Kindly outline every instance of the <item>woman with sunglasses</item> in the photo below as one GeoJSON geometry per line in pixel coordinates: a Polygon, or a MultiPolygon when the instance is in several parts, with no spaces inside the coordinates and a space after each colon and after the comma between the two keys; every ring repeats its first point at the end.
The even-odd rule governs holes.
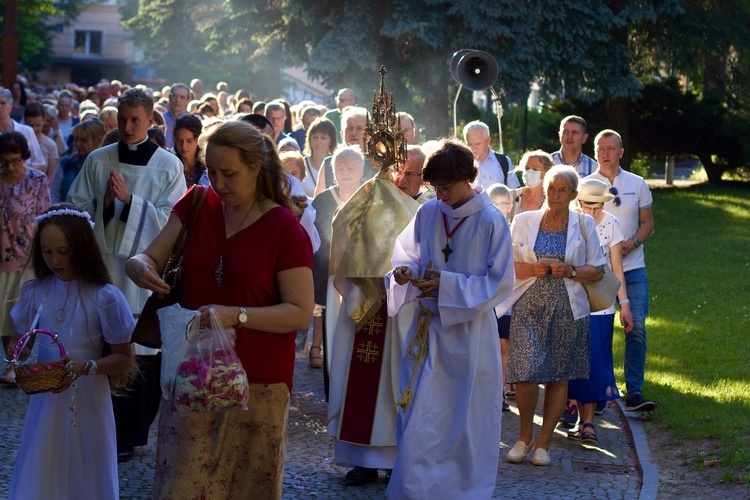
{"type": "MultiPolygon", "coordinates": [[[[619,398],[613,370],[612,344],[615,310],[614,302],[608,309],[592,313],[590,317],[590,363],[589,378],[572,380],[568,383],[568,398],[576,400],[580,408],[580,421],[577,429],[568,432],[569,439],[582,440],[582,444],[599,445],[593,423],[597,403],[610,401],[619,398]]],[[[611,201],[615,197],[604,182],[591,178],[581,180],[577,202],[580,211],[584,214],[592,216],[596,224],[596,232],[601,247],[608,264],[622,284],[618,292],[618,300],[621,306],[620,321],[626,333],[633,329],[632,317],[623,273],[621,244],[624,239],[618,220],[611,214],[603,210],[604,202],[611,201]]]]}

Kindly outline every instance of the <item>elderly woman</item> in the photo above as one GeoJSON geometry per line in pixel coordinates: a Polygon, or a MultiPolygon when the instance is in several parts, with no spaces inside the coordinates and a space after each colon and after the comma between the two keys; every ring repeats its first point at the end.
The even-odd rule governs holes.
{"type": "Polygon", "coordinates": [[[313,121],[307,131],[303,154],[305,158],[307,174],[306,180],[303,184],[309,197],[313,197],[315,193],[319,173],[321,166],[326,158],[332,155],[338,145],[335,126],[329,119],[321,117],[313,121]]]}
{"type": "Polygon", "coordinates": [[[177,157],[182,162],[187,186],[189,187],[199,182],[204,171],[205,167],[200,158],[200,149],[198,145],[198,141],[203,129],[203,125],[201,120],[198,116],[187,114],[177,119],[174,128],[174,150],[177,157]]]}
{"type": "Polygon", "coordinates": [[[523,172],[522,176],[524,184],[523,187],[511,190],[512,208],[508,217],[509,224],[517,214],[524,212],[541,209],[545,200],[545,194],[543,188],[543,182],[546,173],[553,165],[553,160],[550,154],[540,150],[528,151],[523,155],[518,167],[523,172]]]}
{"type": "Polygon", "coordinates": [[[50,188],[50,196],[53,203],[65,202],[71,185],[81,170],[85,160],[91,152],[99,148],[106,134],[105,126],[98,120],[92,120],[79,123],[73,128],[72,134],[74,146],[74,152],[61,158],[54,174],[50,188]]]}
{"type": "Polygon", "coordinates": [[[214,125],[201,135],[200,144],[211,188],[193,187],[177,203],[165,226],[145,251],[127,261],[126,272],[137,285],[161,294],[170,290],[160,277],[189,209],[194,189],[210,189],[193,230],[198,237],[189,238],[184,251],[181,304],[184,308],[202,311],[201,324],[208,325],[210,307],[217,312],[223,326],[236,329],[236,350],[251,383],[248,410],[190,414],[178,413],[174,400],[164,401],[160,412],[154,491],[154,498],[225,498],[230,494],[240,497],[259,493],[268,498],[280,498],[284,472],[285,439],[294,365],[296,330],[307,327],[313,310],[312,251],[310,240],[291,209],[286,177],[277,155],[274,142],[251,125],[240,120],[214,125]]]}
{"type": "Polygon", "coordinates": [[[565,405],[568,380],[589,377],[589,321],[590,307],[583,283],[597,282],[603,275],[602,267],[606,263],[600,248],[593,219],[570,209],[569,205],[577,196],[579,178],[573,167],[556,165],[546,173],[544,181],[545,203],[543,209],[517,214],[511,226],[514,250],[514,263],[517,283],[516,290],[525,290],[513,307],[511,326],[507,382],[516,384],[516,398],[520,416],[519,439],[507,455],[508,462],[521,463],[533,448],[532,465],[550,466],[549,449],[554,429],[565,405]],[[540,382],[546,384],[542,427],[535,446],[533,440],[533,422],[540,382]]]}
{"type": "MultiPolygon", "coordinates": [[[[581,440],[583,444],[598,445],[598,440],[593,424],[597,403],[617,399],[619,394],[614,377],[612,347],[615,307],[614,302],[610,307],[602,311],[591,313],[590,322],[590,371],[588,379],[570,380],[568,387],[568,397],[577,401],[580,407],[580,420],[578,429],[568,431],[568,438],[581,440]]],[[[610,193],[606,184],[600,180],[588,178],[581,181],[577,201],[580,210],[593,218],[596,224],[596,233],[607,263],[621,283],[617,296],[621,308],[620,321],[626,333],[633,329],[633,321],[623,271],[621,244],[624,239],[618,220],[611,214],[603,210],[604,202],[612,200],[615,196],[610,193]]]]}
{"type": "MultiPolygon", "coordinates": [[[[0,219],[0,241],[2,252],[0,264],[0,332],[6,352],[10,338],[15,332],[10,313],[12,307],[18,299],[22,282],[21,273],[28,257],[37,224],[34,218],[50,207],[49,182],[45,174],[35,169],[31,169],[25,166],[25,161],[31,157],[31,152],[24,135],[19,132],[10,132],[0,135],[0,204],[2,215],[0,219]]],[[[0,378],[0,383],[15,384],[13,369],[5,371],[0,378]]]]}
{"type": "Polygon", "coordinates": [[[315,225],[320,236],[321,244],[319,249],[315,254],[314,281],[315,289],[315,313],[312,345],[310,349],[310,366],[314,368],[323,368],[323,361],[321,349],[324,327],[322,312],[326,304],[329,278],[329,259],[332,234],[332,225],[333,215],[337,208],[346,203],[363,183],[364,167],[364,159],[361,150],[358,146],[346,146],[336,150],[333,156],[333,171],[336,184],[319,194],[313,201],[313,206],[316,211],[315,225]]]}

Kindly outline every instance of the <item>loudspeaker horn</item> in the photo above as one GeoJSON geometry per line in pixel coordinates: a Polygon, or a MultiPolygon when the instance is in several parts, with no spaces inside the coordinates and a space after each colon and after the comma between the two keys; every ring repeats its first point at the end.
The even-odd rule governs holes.
{"type": "Polygon", "coordinates": [[[484,90],[492,86],[499,74],[499,68],[496,59],[490,54],[484,51],[468,49],[464,49],[456,52],[451,61],[451,76],[459,83],[470,90],[477,91],[484,90]]]}
{"type": "Polygon", "coordinates": [[[455,52],[452,57],[450,64],[450,72],[452,77],[457,83],[461,83],[459,76],[457,72],[457,68],[460,60],[466,55],[476,51],[473,49],[462,49],[455,52]]]}

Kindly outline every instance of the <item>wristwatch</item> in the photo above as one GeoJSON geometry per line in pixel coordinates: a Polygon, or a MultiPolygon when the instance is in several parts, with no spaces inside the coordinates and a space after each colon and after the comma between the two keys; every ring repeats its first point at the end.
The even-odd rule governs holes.
{"type": "Polygon", "coordinates": [[[238,322],[237,328],[244,328],[248,318],[245,307],[239,307],[238,322]]]}
{"type": "Polygon", "coordinates": [[[635,248],[637,248],[641,246],[641,242],[640,241],[637,237],[633,236],[632,238],[634,245],[635,248]]]}
{"type": "Polygon", "coordinates": [[[571,279],[575,278],[577,276],[577,272],[575,266],[571,266],[572,269],[571,274],[571,279]]]}

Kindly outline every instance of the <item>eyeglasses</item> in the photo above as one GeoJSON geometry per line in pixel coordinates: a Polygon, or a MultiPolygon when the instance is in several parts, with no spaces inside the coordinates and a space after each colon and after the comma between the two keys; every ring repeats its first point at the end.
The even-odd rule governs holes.
{"type": "Polygon", "coordinates": [[[23,164],[25,160],[21,158],[14,158],[10,159],[0,159],[0,168],[4,168],[9,166],[12,167],[17,167],[23,164]]]}
{"type": "Polygon", "coordinates": [[[613,186],[609,188],[609,192],[614,195],[616,196],[613,200],[614,205],[618,208],[621,204],[621,200],[618,195],[618,189],[613,186]]]}
{"type": "Polygon", "coordinates": [[[414,128],[403,128],[402,130],[405,134],[410,132],[414,130],[414,128]]]}
{"type": "Polygon", "coordinates": [[[449,183],[451,184],[443,185],[439,185],[431,184],[431,187],[435,190],[438,195],[443,196],[447,195],[451,190],[457,183],[449,183]]]}
{"type": "Polygon", "coordinates": [[[506,208],[512,204],[509,202],[499,202],[497,203],[492,203],[498,208],[506,208]]]}
{"type": "Polygon", "coordinates": [[[420,178],[422,177],[422,173],[417,173],[408,171],[400,172],[400,174],[408,177],[415,177],[420,178]]]}

